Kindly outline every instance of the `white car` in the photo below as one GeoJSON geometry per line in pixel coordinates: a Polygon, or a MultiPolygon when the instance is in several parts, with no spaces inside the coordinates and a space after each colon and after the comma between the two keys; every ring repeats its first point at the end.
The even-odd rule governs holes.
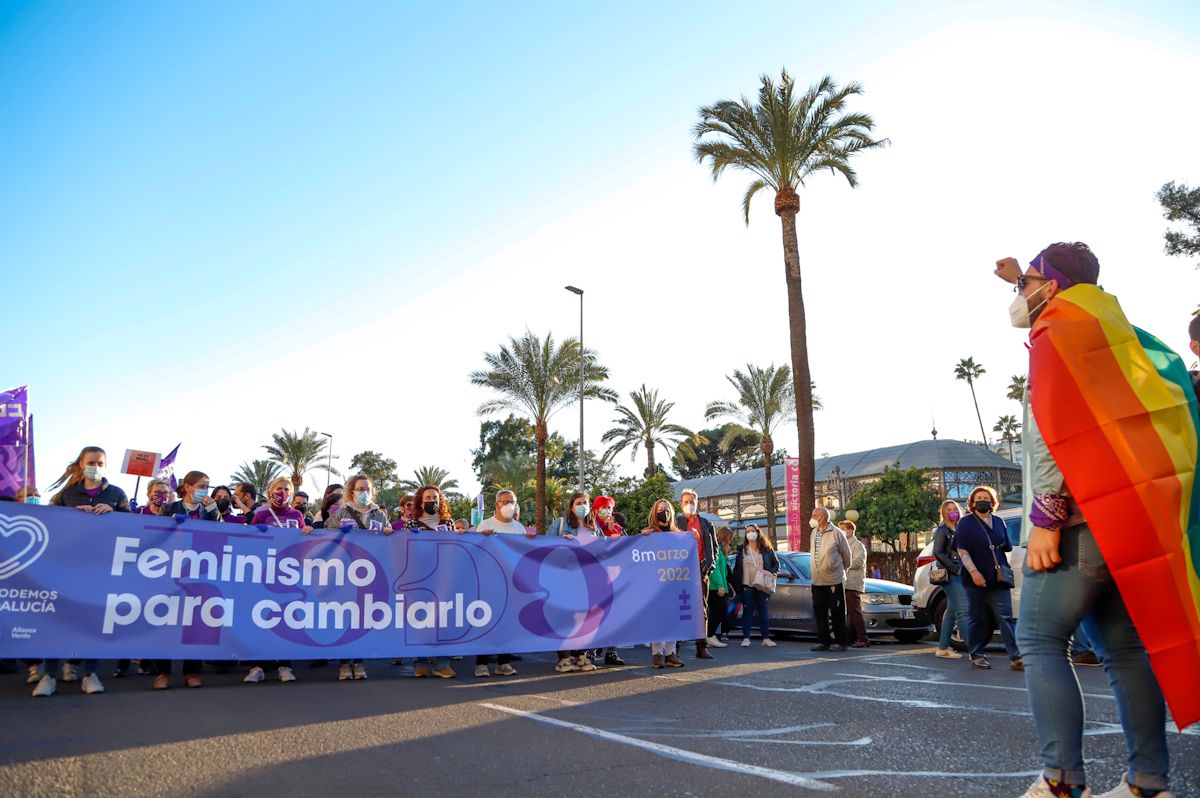
{"type": "MultiPolygon", "coordinates": [[[[917,568],[913,579],[914,591],[913,602],[919,617],[927,619],[935,626],[935,640],[940,636],[946,609],[946,599],[942,586],[930,584],[929,569],[936,561],[932,554],[932,540],[920,553],[916,562],[917,568]]],[[[1013,546],[1013,551],[1008,553],[1007,558],[1013,570],[1015,587],[1012,592],[1012,600],[1014,619],[1018,616],[1021,590],[1023,581],[1022,568],[1026,549],[1019,544],[1021,537],[1022,511],[1019,507],[1000,511],[996,513],[1005,522],[1009,539],[1013,546]]],[[[964,638],[959,630],[955,629],[952,636],[952,645],[959,650],[965,650],[964,638]]],[[[996,620],[992,617],[991,622],[992,635],[996,635],[998,628],[996,620]]]]}

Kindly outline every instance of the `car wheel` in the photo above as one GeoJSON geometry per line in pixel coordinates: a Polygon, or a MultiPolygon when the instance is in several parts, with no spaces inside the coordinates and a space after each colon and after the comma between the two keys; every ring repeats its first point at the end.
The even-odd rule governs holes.
{"type": "Polygon", "coordinates": [[[902,643],[915,643],[925,638],[928,632],[923,630],[896,630],[893,634],[896,639],[902,643]]]}

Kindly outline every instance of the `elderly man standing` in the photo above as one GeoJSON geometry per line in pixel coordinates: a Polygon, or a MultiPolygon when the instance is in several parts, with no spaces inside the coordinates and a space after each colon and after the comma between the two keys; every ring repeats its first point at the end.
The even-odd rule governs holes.
{"type": "Polygon", "coordinates": [[[813,511],[810,522],[813,532],[810,545],[813,607],[819,644],[812,647],[812,651],[844,651],[846,608],[844,585],[847,571],[852,563],[852,554],[843,532],[831,524],[828,510],[824,507],[818,507],[813,511]]]}
{"type": "Polygon", "coordinates": [[[851,564],[847,571],[845,583],[846,603],[846,613],[848,625],[848,637],[853,636],[854,640],[850,644],[850,648],[866,648],[869,644],[864,616],[861,607],[861,597],[865,589],[865,580],[867,553],[865,545],[856,535],[856,525],[848,520],[843,520],[838,525],[844,534],[851,552],[851,564]]]}
{"type": "MultiPolygon", "coordinates": [[[[501,490],[496,494],[494,515],[482,521],[477,527],[475,531],[486,536],[496,533],[509,534],[524,534],[528,537],[533,538],[535,533],[529,533],[516,517],[519,510],[517,498],[512,490],[501,490]]],[[[496,675],[514,675],[518,672],[511,666],[512,654],[501,653],[497,655],[496,675]]],[[[488,664],[489,656],[481,655],[476,657],[475,677],[486,677],[490,675],[488,664]]]]}
{"type": "MultiPolygon", "coordinates": [[[[682,515],[677,524],[680,530],[688,530],[697,541],[700,574],[701,580],[699,600],[704,611],[704,633],[707,634],[709,577],[715,566],[715,554],[717,547],[714,528],[710,522],[699,515],[698,494],[688,487],[682,493],[680,498],[682,515]]],[[[707,637],[696,640],[697,659],[714,659],[713,655],[708,651],[707,637]]]]}

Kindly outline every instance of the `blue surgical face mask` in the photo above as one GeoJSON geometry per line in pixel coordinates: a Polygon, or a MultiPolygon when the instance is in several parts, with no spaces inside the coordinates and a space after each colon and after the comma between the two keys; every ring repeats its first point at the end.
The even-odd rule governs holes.
{"type": "Polygon", "coordinates": [[[40,505],[40,498],[35,496],[29,496],[24,499],[24,503],[34,505],[40,505]]]}
{"type": "Polygon", "coordinates": [[[204,488],[196,488],[194,491],[194,496],[195,500],[199,501],[210,496],[210,488],[206,487],[204,488]]]}
{"type": "Polygon", "coordinates": [[[585,504],[579,504],[574,507],[574,512],[576,516],[580,519],[584,519],[588,516],[589,512],[589,507],[585,504]]]}
{"type": "Polygon", "coordinates": [[[355,501],[362,506],[366,506],[370,504],[371,494],[367,491],[358,491],[355,495],[355,501]]]}
{"type": "Polygon", "coordinates": [[[104,468],[96,466],[83,467],[84,476],[88,479],[94,481],[99,481],[103,479],[104,475],[104,468]]]}

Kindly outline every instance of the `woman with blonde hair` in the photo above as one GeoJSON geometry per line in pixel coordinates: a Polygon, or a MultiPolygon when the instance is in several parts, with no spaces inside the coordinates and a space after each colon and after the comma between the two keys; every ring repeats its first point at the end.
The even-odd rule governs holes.
{"type": "MultiPolygon", "coordinates": [[[[665,499],[660,499],[651,507],[647,521],[647,527],[641,532],[646,535],[665,532],[679,532],[676,520],[675,510],[671,502],[665,499]]],[[[677,641],[651,642],[652,660],[652,667],[658,669],[667,668],[681,668],[685,666],[683,661],[677,655],[677,641]]]]}
{"type": "Polygon", "coordinates": [[[955,534],[955,547],[964,567],[961,578],[967,594],[970,618],[968,639],[972,666],[983,670],[992,669],[986,655],[986,647],[990,640],[989,608],[996,618],[1013,670],[1022,671],[1024,667],[1015,634],[1011,595],[1014,585],[1012,569],[1005,554],[1012,550],[1005,522],[993,514],[999,503],[996,491],[987,485],[973,488],[968,501],[968,516],[959,519],[955,534]]]}
{"type": "Polygon", "coordinates": [[[930,583],[941,585],[945,596],[945,605],[936,656],[942,658],[961,659],[962,655],[950,647],[953,631],[956,626],[965,641],[969,627],[969,610],[966,589],[962,582],[962,562],[955,545],[955,532],[962,515],[960,506],[955,500],[942,501],[939,511],[940,522],[935,531],[932,552],[937,564],[931,566],[930,583]]]}

